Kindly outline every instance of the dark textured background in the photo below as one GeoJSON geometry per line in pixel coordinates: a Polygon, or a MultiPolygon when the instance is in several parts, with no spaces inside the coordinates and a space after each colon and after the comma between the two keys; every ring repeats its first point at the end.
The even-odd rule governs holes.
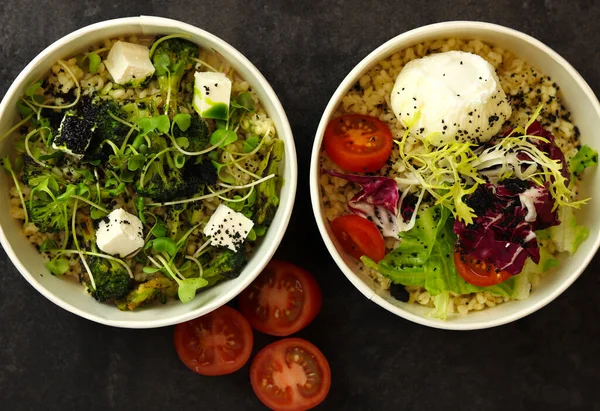
{"type": "MultiPolygon", "coordinates": [[[[318,345],[330,360],[333,376],[331,393],[320,409],[426,410],[437,409],[533,410],[600,409],[599,375],[600,313],[598,258],[569,290],[546,308],[513,324],[494,329],[474,332],[448,332],[425,328],[400,319],[366,300],[342,275],[321,243],[309,204],[308,177],[309,155],[318,121],[331,94],[350,69],[377,46],[397,34],[425,24],[449,20],[483,20],[505,25],[533,35],[556,50],[577,68],[598,95],[600,91],[600,34],[600,0],[534,0],[379,1],[365,7],[362,0],[253,2],[232,0],[196,1],[1,0],[0,5],[0,91],[3,95],[20,70],[41,50],[60,37],[87,24],[112,18],[145,14],[176,18],[210,31],[239,49],[259,68],[281,98],[295,134],[300,175],[299,189],[293,218],[277,256],[303,265],[317,276],[324,293],[324,306],[316,321],[299,335],[318,345]]],[[[2,251],[0,257],[0,409],[82,409],[196,409],[211,410],[264,409],[251,392],[247,367],[229,377],[207,378],[193,374],[180,363],[172,346],[172,328],[139,331],[110,328],[81,319],[53,305],[25,282],[2,251]]],[[[256,348],[260,348],[273,339],[256,333],[256,348]]]]}

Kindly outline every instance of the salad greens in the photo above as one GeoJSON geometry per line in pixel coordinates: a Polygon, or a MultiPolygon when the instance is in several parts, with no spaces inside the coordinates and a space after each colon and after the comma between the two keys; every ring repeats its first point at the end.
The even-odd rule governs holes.
{"type": "MultiPolygon", "coordinates": [[[[199,59],[199,48],[181,35],[172,35],[157,39],[149,53],[156,70],[153,78],[161,92],[155,95],[120,101],[101,91],[87,93],[64,61],[57,62],[73,80],[76,87],[67,96],[60,93],[47,78],[33,83],[17,104],[22,119],[0,138],[5,138],[19,131],[15,144],[16,156],[2,158],[2,166],[14,181],[24,213],[24,224],[34,224],[47,238],[37,247],[48,259],[46,266],[55,275],[63,275],[71,270],[72,258],[80,259],[82,270],[80,280],[97,301],[114,301],[120,309],[131,310],[149,302],[176,296],[184,303],[193,299],[197,291],[238,275],[247,260],[244,246],[237,252],[211,245],[201,232],[210,215],[204,201],[217,199],[253,220],[255,225],[247,240],[247,248],[267,231],[278,206],[280,185],[279,167],[284,155],[283,142],[276,138],[272,125],[261,135],[249,131],[241,124],[260,109],[249,91],[233,93],[227,120],[222,122],[202,118],[194,112],[189,91],[194,63],[215,69],[199,59]],[[117,258],[97,250],[94,226],[116,207],[123,207],[136,214],[144,225],[144,247],[124,258],[117,258]],[[65,100],[74,97],[70,103],[56,104],[57,97],[65,100]],[[82,144],[81,135],[88,135],[87,140],[82,144]]],[[[107,49],[95,50],[78,59],[80,69],[95,74],[107,49]]]]}
{"type": "MultiPolygon", "coordinates": [[[[509,130],[507,134],[479,148],[475,143],[454,142],[438,147],[425,144],[418,149],[408,152],[405,148],[410,131],[410,127],[406,129],[401,139],[396,141],[399,151],[400,160],[407,170],[406,176],[396,179],[400,186],[410,189],[415,186],[435,199],[435,204],[441,204],[450,210],[456,219],[471,225],[477,216],[464,201],[465,196],[472,194],[480,183],[495,182],[511,177],[532,181],[539,185],[547,183],[555,202],[554,208],[559,206],[576,207],[585,204],[588,200],[573,200],[574,194],[569,187],[569,173],[563,153],[556,145],[553,136],[544,130],[536,119],[543,107],[540,105],[527,125],[509,130]]],[[[593,151],[582,153],[589,157],[588,164],[595,164],[593,151]]],[[[580,167],[584,164],[576,158],[573,167],[580,167]]]]}
{"type": "Polygon", "coordinates": [[[348,210],[375,223],[385,237],[399,238],[397,245],[378,262],[363,255],[362,262],[397,284],[424,288],[432,297],[435,308],[430,315],[445,319],[452,296],[483,292],[499,297],[522,299],[528,297],[533,277],[557,265],[558,261],[546,246],[553,241],[557,251],[573,254],[588,235],[588,230],[575,222],[574,210],[589,200],[575,200],[573,184],[586,168],[598,164],[598,153],[588,146],[581,146],[568,162],[552,136],[536,119],[541,110],[541,105],[526,126],[514,128],[484,144],[454,142],[436,148],[423,141],[423,145],[406,150],[411,125],[397,142],[398,160],[402,164],[403,174],[395,177],[345,174],[332,170],[322,170],[327,174],[358,184],[363,189],[347,203],[348,210]],[[483,262],[481,270],[494,270],[501,282],[491,285],[495,281],[483,281],[478,285],[470,284],[468,275],[457,269],[454,262],[457,255],[470,257],[460,261],[478,266],[483,262]]]}
{"type": "Polygon", "coordinates": [[[458,237],[453,232],[454,222],[449,211],[444,207],[437,205],[420,211],[415,225],[410,231],[400,233],[400,243],[396,248],[386,255],[384,259],[376,263],[364,255],[361,259],[366,266],[374,269],[389,278],[395,283],[407,286],[420,286],[425,288],[434,299],[439,318],[445,319],[447,310],[439,307],[440,304],[449,304],[448,293],[463,294],[488,291],[494,295],[516,299],[526,298],[529,294],[528,273],[523,273],[515,276],[497,285],[485,287],[478,287],[468,283],[459,275],[453,261],[454,248],[458,237]]]}

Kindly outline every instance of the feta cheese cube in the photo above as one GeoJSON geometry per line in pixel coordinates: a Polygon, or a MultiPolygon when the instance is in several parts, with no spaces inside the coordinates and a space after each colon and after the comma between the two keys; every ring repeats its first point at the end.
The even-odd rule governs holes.
{"type": "Polygon", "coordinates": [[[77,158],[82,158],[90,143],[93,136],[94,124],[85,118],[78,116],[75,112],[69,111],[64,116],[60,124],[57,135],[53,140],[52,145],[54,149],[62,151],[77,158]]]}
{"type": "Polygon", "coordinates": [[[154,74],[155,70],[149,56],[149,49],[145,46],[121,41],[117,41],[112,47],[104,63],[107,69],[116,83],[121,84],[130,84],[133,86],[137,86],[145,81],[146,79],[154,74]]]}
{"type": "Polygon", "coordinates": [[[119,208],[114,210],[106,217],[100,221],[99,226],[96,232],[96,241],[98,248],[108,254],[118,254],[122,257],[129,255],[144,245],[143,231],[143,227],[142,223],[138,217],[129,213],[123,209],[119,208]]]}
{"type": "Polygon", "coordinates": [[[211,245],[216,246],[224,246],[233,251],[237,251],[243,244],[248,234],[254,225],[253,221],[249,219],[241,213],[235,211],[223,204],[220,204],[215,211],[209,220],[203,231],[206,236],[211,236],[211,245]]]}
{"type": "Polygon", "coordinates": [[[230,101],[232,84],[230,80],[224,73],[206,72],[196,72],[195,75],[193,106],[197,113],[203,118],[218,119],[224,120],[228,119],[230,101]]]}

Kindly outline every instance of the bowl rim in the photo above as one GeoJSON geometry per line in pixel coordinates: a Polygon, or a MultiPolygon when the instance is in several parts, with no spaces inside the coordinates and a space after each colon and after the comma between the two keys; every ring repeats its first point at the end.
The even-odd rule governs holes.
{"type": "Polygon", "coordinates": [[[407,45],[414,38],[440,30],[465,30],[474,29],[497,33],[522,40],[540,50],[561,65],[590,99],[597,114],[600,118],[600,104],[592,89],[572,65],[551,48],[532,36],[511,28],[489,22],[459,20],[436,23],[416,28],[400,34],[390,39],[371,52],[358,63],[345,77],[333,94],[326,107],[321,118],[316,132],[311,155],[310,170],[310,193],[314,216],[322,238],[330,254],[337,265],[352,284],[367,298],[393,314],[418,324],[434,328],[448,330],[473,330],[490,328],[506,324],[520,319],[540,309],[551,302],[566,290],[581,274],[589,264],[600,246],[600,236],[598,236],[589,254],[583,257],[577,270],[551,293],[543,299],[516,312],[496,319],[467,323],[444,321],[412,313],[391,303],[379,295],[356,274],[344,260],[329,235],[326,222],[321,209],[321,199],[319,179],[319,160],[324,132],[328,122],[344,94],[363,72],[386,55],[407,45]]]}
{"type": "Polygon", "coordinates": [[[258,81],[253,86],[262,89],[273,105],[275,117],[279,117],[283,129],[278,130],[280,137],[286,141],[286,165],[290,170],[290,177],[285,183],[289,192],[289,201],[278,206],[283,217],[280,226],[274,227],[277,231],[272,242],[265,246],[262,254],[252,256],[260,259],[256,269],[243,278],[239,277],[235,287],[199,307],[179,315],[153,320],[114,320],[79,309],[49,291],[33,278],[33,274],[27,270],[16,255],[6,236],[3,228],[0,224],[0,243],[13,264],[28,283],[50,301],[67,311],[89,320],[105,325],[121,328],[142,329],[163,327],[187,321],[208,313],[226,304],[247,287],[261,272],[273,256],[287,230],[295,201],[297,182],[297,156],[292,131],[287,116],[277,95],[267,80],[248,58],[230,44],[215,35],[195,26],[178,20],[154,16],[141,15],[133,17],[127,17],[105,20],[84,26],[60,38],[45,48],[21,70],[6,92],[0,103],[0,116],[3,115],[9,103],[13,101],[20,85],[24,82],[34,68],[47,59],[49,55],[83,35],[107,28],[131,25],[139,25],[141,32],[143,27],[162,26],[175,27],[182,32],[193,33],[232,55],[235,61],[246,68],[258,81]]]}

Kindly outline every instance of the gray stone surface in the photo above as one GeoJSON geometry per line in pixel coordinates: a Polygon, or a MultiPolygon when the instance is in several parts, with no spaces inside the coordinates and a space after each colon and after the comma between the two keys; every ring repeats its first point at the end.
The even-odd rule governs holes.
{"type": "MultiPolygon", "coordinates": [[[[271,83],[284,105],[295,133],[300,171],[299,191],[294,216],[277,256],[301,264],[316,274],[324,292],[324,308],[314,323],[298,335],[314,342],[328,356],[334,376],[331,393],[320,409],[372,410],[429,410],[440,409],[533,410],[600,409],[599,373],[600,361],[600,312],[598,256],[583,276],[565,293],[542,310],[518,322],[495,329],[473,332],[446,332],[425,328],[395,317],[364,298],[338,270],[322,244],[310,209],[307,173],[314,132],[329,97],[347,72],[365,55],[386,40],[409,29],[435,22],[449,20],[480,20],[498,23],[529,33],[554,48],[578,69],[598,95],[600,91],[600,37],[598,33],[600,1],[525,0],[393,1],[365,2],[361,0],[252,2],[231,0],[184,2],[175,1],[3,0],[0,6],[0,92],[4,94],[15,76],[36,54],[53,41],[82,26],[105,19],[142,14],[167,16],[196,25],[224,38],[253,61],[271,83]]],[[[116,329],[98,325],[61,310],[36,292],[23,280],[2,250],[0,256],[0,408],[9,410],[200,409],[209,410],[264,409],[251,392],[247,367],[229,377],[205,378],[189,372],[179,361],[172,346],[172,328],[141,331],[116,329]]],[[[256,334],[258,349],[274,339],[256,334]]]]}

